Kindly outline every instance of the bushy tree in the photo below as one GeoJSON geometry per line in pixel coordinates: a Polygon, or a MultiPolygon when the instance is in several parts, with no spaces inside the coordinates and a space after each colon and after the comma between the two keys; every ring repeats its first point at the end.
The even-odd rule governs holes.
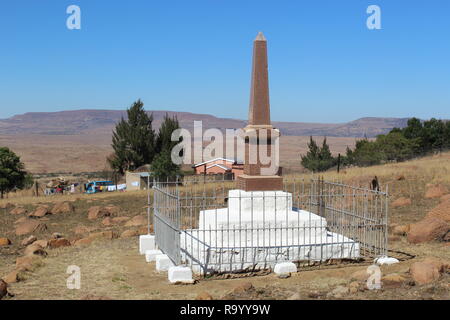
{"type": "Polygon", "coordinates": [[[381,155],[382,160],[393,161],[404,161],[413,157],[415,152],[419,146],[418,139],[408,139],[400,132],[392,131],[386,135],[379,135],[376,140],[376,144],[381,155]]]}
{"type": "Polygon", "coordinates": [[[325,137],[320,148],[311,136],[308,145],[309,150],[306,155],[301,157],[301,163],[303,167],[308,169],[314,172],[319,172],[327,170],[332,167],[336,164],[336,159],[332,155],[329,148],[325,137]]]}
{"type": "Polygon", "coordinates": [[[111,166],[118,173],[123,174],[128,170],[133,170],[145,164],[149,164],[153,161],[155,154],[155,134],[152,125],[153,117],[148,115],[143,108],[144,105],[141,100],[137,100],[127,111],[128,120],[123,119],[117,124],[113,133],[112,144],[114,152],[113,156],[107,159],[111,166]]]}
{"type": "Polygon", "coordinates": [[[7,147],[0,147],[0,197],[3,198],[5,193],[9,192],[16,189],[22,189],[25,187],[28,180],[27,177],[27,173],[24,169],[24,165],[21,161],[19,156],[18,156],[7,147]]]}
{"type": "Polygon", "coordinates": [[[165,150],[172,150],[175,145],[179,143],[178,141],[172,141],[172,133],[176,130],[180,128],[179,122],[176,116],[170,118],[167,113],[166,114],[160,127],[156,140],[156,147],[155,147],[157,154],[165,150]]]}
{"type": "Polygon", "coordinates": [[[171,150],[164,150],[156,156],[154,160],[151,165],[152,175],[159,180],[163,180],[168,179],[174,181],[176,177],[181,175],[180,167],[172,161],[171,156],[171,150]]]}

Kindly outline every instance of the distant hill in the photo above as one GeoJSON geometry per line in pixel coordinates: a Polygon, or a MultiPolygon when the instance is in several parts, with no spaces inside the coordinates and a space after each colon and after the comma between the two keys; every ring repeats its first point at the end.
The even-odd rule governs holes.
{"type": "MultiPolygon", "coordinates": [[[[110,134],[116,124],[122,117],[126,117],[126,111],[108,110],[74,110],[72,111],[50,112],[32,112],[14,116],[10,118],[0,120],[0,135],[7,135],[23,134],[56,135],[105,134],[110,134]]],[[[274,126],[280,129],[283,135],[292,136],[308,136],[353,137],[374,137],[379,134],[387,133],[393,128],[406,126],[408,118],[373,118],[363,118],[346,123],[335,124],[295,122],[273,122],[274,126]]],[[[192,131],[194,120],[203,122],[204,128],[217,128],[221,129],[230,128],[243,128],[247,121],[236,119],[221,118],[206,114],[198,114],[185,112],[157,111],[148,111],[154,115],[154,127],[158,128],[166,112],[171,116],[176,115],[182,127],[192,131]]]]}

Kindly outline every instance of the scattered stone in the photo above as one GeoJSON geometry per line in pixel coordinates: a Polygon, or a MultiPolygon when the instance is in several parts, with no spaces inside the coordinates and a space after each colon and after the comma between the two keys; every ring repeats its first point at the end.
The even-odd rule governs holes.
{"type": "Polygon", "coordinates": [[[441,184],[437,184],[439,185],[431,185],[427,190],[425,194],[425,198],[429,199],[434,198],[439,198],[448,193],[449,192],[447,188],[443,185],[441,184]]]}
{"type": "Polygon", "coordinates": [[[120,238],[129,238],[139,236],[140,234],[138,230],[131,229],[129,230],[125,230],[125,231],[121,233],[120,238]]]}
{"type": "Polygon", "coordinates": [[[349,293],[353,294],[357,293],[360,289],[360,283],[358,281],[354,281],[350,283],[348,287],[349,291],[349,293]]]}
{"type": "Polygon", "coordinates": [[[47,252],[41,247],[40,246],[35,244],[31,244],[25,248],[24,255],[27,256],[37,255],[42,256],[47,256],[47,252]]]}
{"type": "Polygon", "coordinates": [[[450,201],[450,194],[445,194],[447,195],[443,195],[440,199],[441,203],[442,202],[450,201]]]}
{"type": "Polygon", "coordinates": [[[88,209],[88,219],[90,220],[94,220],[105,217],[112,215],[103,207],[99,206],[93,206],[88,209]]]}
{"type": "Polygon", "coordinates": [[[34,235],[30,235],[30,236],[24,239],[21,243],[21,245],[26,247],[27,246],[35,242],[37,239],[34,235]]]}
{"type": "Polygon", "coordinates": [[[114,235],[113,231],[102,231],[104,232],[99,232],[90,234],[89,237],[89,238],[93,239],[97,239],[101,238],[111,240],[115,237],[115,233],[114,235]]]}
{"type": "Polygon", "coordinates": [[[0,300],[4,298],[8,293],[7,288],[7,283],[4,281],[0,279],[0,300]]]}
{"type": "Polygon", "coordinates": [[[89,233],[97,229],[94,227],[79,226],[75,228],[74,227],[73,232],[76,234],[82,234],[89,233]]]}
{"type": "Polygon", "coordinates": [[[0,246],[7,246],[11,245],[11,241],[7,238],[0,238],[0,246]]]}
{"type": "Polygon", "coordinates": [[[9,273],[9,274],[2,278],[8,284],[16,283],[17,282],[20,280],[19,277],[19,271],[17,270],[13,270],[13,271],[9,273]]]}
{"type": "Polygon", "coordinates": [[[72,203],[67,201],[63,201],[65,202],[58,202],[55,204],[51,210],[52,215],[53,214],[57,214],[72,213],[76,210],[75,209],[72,203]]]}
{"type": "Polygon", "coordinates": [[[347,287],[341,286],[339,286],[337,287],[327,294],[327,297],[337,298],[341,298],[349,293],[349,289],[347,287]]]}
{"type": "Polygon", "coordinates": [[[37,245],[44,249],[47,248],[48,244],[48,241],[44,240],[38,240],[33,243],[33,244],[37,245]]]}
{"type": "Polygon", "coordinates": [[[437,258],[431,257],[426,257],[423,262],[426,263],[430,264],[436,267],[440,273],[443,273],[450,269],[450,263],[449,261],[445,262],[437,258]]]}
{"type": "Polygon", "coordinates": [[[204,291],[204,292],[199,293],[196,298],[196,300],[203,300],[207,301],[208,300],[214,300],[212,296],[207,292],[204,291]]]}
{"type": "Polygon", "coordinates": [[[436,218],[441,219],[447,222],[450,222],[450,200],[448,201],[444,201],[427,213],[426,217],[431,218],[436,218]]]}
{"type": "Polygon", "coordinates": [[[1,203],[0,205],[0,209],[7,209],[11,207],[15,207],[14,206],[12,203],[6,202],[8,203],[1,203]]]}
{"type": "Polygon", "coordinates": [[[410,272],[415,282],[416,283],[420,285],[427,284],[435,281],[439,279],[440,275],[439,269],[432,263],[423,261],[424,262],[417,262],[413,263],[410,269],[410,272]]]}
{"type": "Polygon", "coordinates": [[[56,232],[54,233],[53,233],[51,237],[53,238],[51,239],[58,239],[63,237],[61,233],[56,232]]]}
{"type": "Polygon", "coordinates": [[[18,219],[13,223],[16,225],[23,222],[28,220],[27,217],[22,217],[18,219]]]}
{"type": "Polygon", "coordinates": [[[15,234],[18,236],[29,234],[35,232],[42,232],[46,230],[47,226],[37,220],[28,219],[23,222],[22,222],[16,227],[15,234]]]}
{"type": "Polygon", "coordinates": [[[120,224],[125,222],[129,220],[131,218],[127,217],[123,216],[124,217],[116,217],[112,218],[112,223],[115,224],[120,224]]]}
{"type": "Polygon", "coordinates": [[[394,208],[407,206],[411,205],[412,202],[410,198],[400,197],[391,204],[394,208]]]}
{"type": "Polygon", "coordinates": [[[241,294],[250,291],[254,289],[254,286],[249,282],[244,282],[242,283],[233,289],[233,292],[236,294],[241,294]]]}
{"type": "Polygon", "coordinates": [[[24,207],[18,206],[19,207],[15,207],[11,212],[10,210],[10,214],[17,215],[26,214],[27,212],[27,211],[24,207]]]}
{"type": "Polygon", "coordinates": [[[52,249],[54,249],[58,248],[71,246],[71,245],[70,241],[64,238],[58,238],[56,239],[52,239],[48,241],[48,247],[52,249]]]}
{"type": "Polygon", "coordinates": [[[45,205],[42,205],[38,207],[28,216],[33,217],[41,218],[50,213],[49,211],[49,207],[45,205]]]}
{"type": "Polygon", "coordinates": [[[407,238],[409,242],[414,244],[426,242],[436,240],[442,240],[450,230],[450,224],[445,221],[441,219],[435,218],[426,218],[410,226],[410,230],[407,238]]]}
{"type": "Polygon", "coordinates": [[[147,217],[146,217],[142,215],[139,215],[134,217],[126,223],[125,222],[125,227],[133,227],[142,226],[146,226],[148,223],[147,217]]]}
{"type": "Polygon", "coordinates": [[[394,235],[403,236],[407,235],[410,229],[410,225],[398,225],[393,228],[393,233],[394,235]]]}
{"type": "Polygon", "coordinates": [[[393,288],[395,287],[399,287],[407,280],[404,276],[397,273],[393,273],[385,276],[381,279],[383,287],[393,288]]]}
{"type": "Polygon", "coordinates": [[[33,270],[33,266],[39,261],[39,257],[35,255],[29,255],[31,256],[18,257],[16,260],[16,269],[19,270],[27,271],[31,271],[33,270]]]}
{"type": "Polygon", "coordinates": [[[103,208],[111,215],[109,216],[116,216],[120,213],[121,209],[120,207],[113,205],[109,205],[103,208]]]}
{"type": "Polygon", "coordinates": [[[107,217],[102,220],[102,224],[105,226],[111,226],[112,224],[112,219],[111,217],[107,217]]]}

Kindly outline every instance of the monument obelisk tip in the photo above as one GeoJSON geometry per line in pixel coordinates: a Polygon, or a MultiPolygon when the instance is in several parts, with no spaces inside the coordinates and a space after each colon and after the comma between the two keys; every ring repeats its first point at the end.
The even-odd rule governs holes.
{"type": "Polygon", "coordinates": [[[255,41],[267,41],[263,33],[261,32],[260,31],[255,39],[255,41]]]}

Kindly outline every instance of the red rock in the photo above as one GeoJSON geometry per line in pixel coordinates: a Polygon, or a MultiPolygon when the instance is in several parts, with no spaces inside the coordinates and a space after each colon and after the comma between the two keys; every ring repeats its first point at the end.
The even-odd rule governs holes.
{"type": "Polygon", "coordinates": [[[25,214],[27,213],[27,211],[24,207],[18,206],[19,207],[15,207],[11,212],[10,210],[10,214],[16,215],[25,214]]]}
{"type": "Polygon", "coordinates": [[[97,239],[102,238],[112,240],[115,236],[115,234],[111,231],[102,231],[104,232],[99,232],[90,234],[89,237],[91,239],[97,239]]]}
{"type": "Polygon", "coordinates": [[[442,240],[450,230],[450,224],[445,221],[441,219],[433,218],[426,218],[410,226],[410,230],[407,238],[410,243],[421,243],[436,240],[442,240]]]}
{"type": "Polygon", "coordinates": [[[234,288],[233,292],[236,293],[242,293],[250,291],[254,288],[252,284],[253,283],[248,282],[244,282],[238,285],[238,286],[234,288]]]}
{"type": "Polygon", "coordinates": [[[77,240],[74,242],[74,246],[84,245],[88,245],[92,243],[94,239],[90,238],[84,238],[82,239],[77,240]]]}
{"type": "Polygon", "coordinates": [[[410,267],[410,272],[415,282],[420,285],[427,284],[437,280],[440,276],[440,273],[437,267],[431,263],[427,262],[416,262],[410,267]]]}
{"type": "Polygon", "coordinates": [[[148,220],[146,216],[140,215],[134,217],[126,223],[125,222],[125,227],[144,226],[148,224],[148,220]]]}
{"type": "Polygon", "coordinates": [[[437,206],[431,210],[427,213],[426,217],[434,218],[438,218],[443,220],[447,222],[450,222],[450,200],[442,202],[437,206]]]}
{"type": "Polygon", "coordinates": [[[131,230],[127,230],[122,233],[120,237],[123,238],[129,238],[134,237],[140,235],[139,231],[137,230],[133,230],[133,229],[131,230]]]}
{"type": "Polygon", "coordinates": [[[128,217],[122,216],[124,217],[116,217],[112,218],[112,223],[115,224],[120,224],[129,220],[131,219],[128,217]]]}
{"type": "Polygon", "coordinates": [[[93,206],[88,209],[88,219],[91,220],[97,220],[95,219],[106,217],[111,215],[105,208],[98,206],[93,206]]]}
{"type": "Polygon", "coordinates": [[[38,245],[34,244],[31,244],[25,248],[24,255],[26,256],[37,255],[42,256],[46,256],[47,254],[47,253],[43,248],[38,245]]]}
{"type": "Polygon", "coordinates": [[[52,239],[48,241],[48,247],[52,249],[54,249],[58,248],[71,246],[71,244],[69,240],[62,238],[58,238],[56,239],[52,239]]]}
{"type": "Polygon", "coordinates": [[[117,206],[113,205],[109,205],[103,208],[111,215],[109,216],[114,216],[119,214],[121,210],[121,208],[117,206]]]}
{"type": "Polygon", "coordinates": [[[35,255],[32,255],[28,256],[18,257],[16,260],[16,269],[18,270],[31,271],[33,268],[34,264],[38,261],[39,257],[35,255]]]}
{"type": "Polygon", "coordinates": [[[37,245],[44,249],[47,248],[48,244],[48,241],[44,240],[38,240],[33,243],[33,244],[37,245]]]}
{"type": "Polygon", "coordinates": [[[15,207],[14,206],[12,203],[6,202],[8,203],[1,203],[0,205],[0,209],[7,209],[11,207],[15,207]]]}
{"type": "Polygon", "coordinates": [[[8,294],[7,287],[8,286],[7,283],[0,279],[0,300],[2,299],[8,294]]]}
{"type": "Polygon", "coordinates": [[[407,234],[410,230],[410,225],[399,225],[394,227],[392,232],[393,232],[394,235],[402,236],[407,235],[407,234]]]}
{"type": "Polygon", "coordinates": [[[448,189],[443,185],[441,184],[437,184],[439,185],[431,185],[427,190],[425,194],[425,198],[429,199],[434,198],[439,198],[448,193],[448,189]]]}
{"type": "Polygon", "coordinates": [[[51,210],[51,213],[54,214],[72,213],[76,210],[75,209],[72,203],[65,201],[63,202],[57,202],[53,207],[51,210]]]}
{"type": "Polygon", "coordinates": [[[34,210],[30,215],[30,216],[34,217],[41,218],[43,217],[49,213],[49,209],[48,206],[40,206],[34,210]]]}
{"type": "Polygon", "coordinates": [[[37,239],[34,235],[30,235],[30,236],[23,240],[21,243],[22,246],[27,246],[35,242],[37,239]]]}
{"type": "Polygon", "coordinates": [[[212,296],[207,292],[202,292],[197,295],[196,300],[214,300],[212,296]]]}
{"type": "Polygon", "coordinates": [[[19,236],[29,234],[33,232],[42,232],[46,230],[47,229],[46,225],[36,220],[35,220],[28,219],[23,222],[17,225],[15,232],[16,235],[19,236]]]}
{"type": "Polygon", "coordinates": [[[0,246],[7,246],[11,244],[11,241],[7,238],[0,238],[0,246]]]}
{"type": "Polygon", "coordinates": [[[19,272],[18,270],[14,270],[4,277],[3,278],[4,281],[8,284],[10,284],[15,283],[19,281],[19,272]]]}
{"type": "Polygon", "coordinates": [[[450,194],[445,194],[447,195],[443,195],[440,199],[441,203],[442,202],[450,201],[450,194]]]}

